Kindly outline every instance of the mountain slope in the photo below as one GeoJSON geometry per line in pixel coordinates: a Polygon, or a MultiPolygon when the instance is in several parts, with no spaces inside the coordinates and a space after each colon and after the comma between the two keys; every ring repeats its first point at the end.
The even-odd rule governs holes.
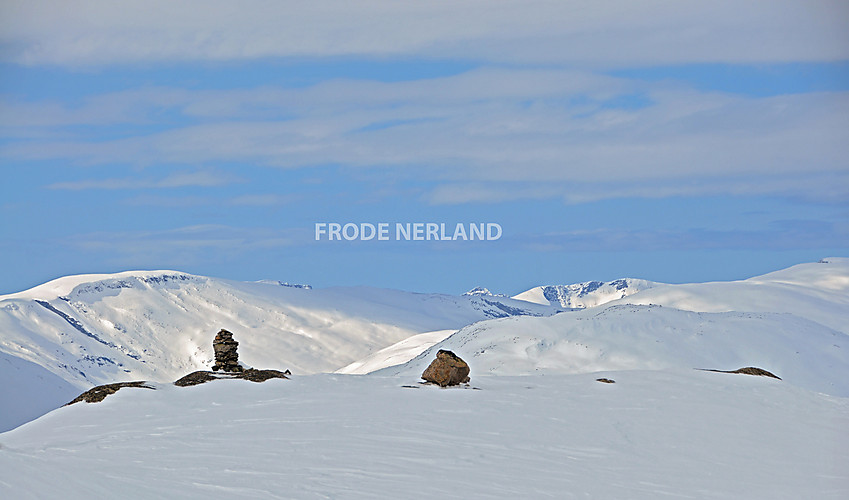
{"type": "Polygon", "coordinates": [[[341,374],[367,374],[386,367],[404,363],[415,357],[425,350],[454,334],[455,330],[442,330],[434,332],[427,332],[411,336],[401,341],[374,353],[365,358],[350,364],[334,372],[341,374]]]}
{"type": "Polygon", "coordinates": [[[404,375],[416,380],[433,358],[438,349],[450,350],[461,356],[470,366],[473,381],[476,374],[516,375],[589,373],[614,370],[675,370],[712,369],[731,370],[752,365],[773,372],[789,384],[820,392],[849,397],[849,336],[792,314],[764,313],[699,313],[658,306],[612,305],[544,318],[509,318],[482,322],[468,326],[404,364],[377,372],[390,375],[404,375]]]}
{"type": "Polygon", "coordinates": [[[552,314],[555,309],[495,297],[458,297],[365,288],[333,288],[317,290],[264,283],[245,283],[204,277],[169,271],[157,271],[63,278],[19,294],[4,296],[0,302],[1,351],[41,365],[79,387],[131,379],[165,381],[208,366],[212,359],[211,339],[221,327],[234,331],[242,361],[251,365],[289,368],[300,374],[335,370],[369,353],[420,332],[456,328],[479,320],[516,314],[552,314]]]}
{"type": "Polygon", "coordinates": [[[72,399],[80,393],[80,389],[40,365],[23,359],[19,357],[0,352],[0,374],[2,374],[2,383],[0,383],[0,400],[2,408],[0,412],[0,433],[17,425],[34,419],[54,409],[59,405],[72,399]]]}
{"type": "Polygon", "coordinates": [[[816,263],[801,264],[782,270],[740,281],[701,283],[657,286],[616,301],[609,304],[637,304],[644,305],[657,304],[689,311],[706,312],[728,312],[732,311],[790,313],[849,335],[849,258],[828,258],[816,263]]]}
{"type": "MultiPolygon", "coordinates": [[[[371,355],[366,366],[370,369],[417,378],[440,348],[452,350],[465,359],[475,373],[522,375],[538,373],[587,373],[601,370],[710,368],[730,370],[753,365],[775,372],[789,383],[830,394],[849,395],[849,259],[836,258],[802,265],[743,281],[676,285],[659,284],[630,296],[585,310],[562,313],[550,318],[513,318],[483,322],[469,326],[429,348],[406,364],[389,368],[400,360],[398,355],[381,361],[378,354],[371,355]]],[[[412,359],[414,351],[405,352],[412,359]]]]}
{"type": "Polygon", "coordinates": [[[419,333],[443,329],[455,330],[474,321],[517,314],[553,314],[557,309],[499,297],[459,297],[367,288],[338,288],[316,289],[277,282],[246,283],[191,275],[173,271],[136,271],[107,275],[68,276],[20,293],[0,297],[0,373],[8,385],[3,391],[4,404],[18,409],[0,415],[0,430],[9,429],[62,404],[80,392],[95,385],[131,380],[172,381],[194,370],[208,369],[212,364],[212,338],[223,327],[235,333],[241,362],[257,367],[289,369],[296,373],[332,372],[384,347],[419,333]],[[17,376],[25,372],[39,376],[17,376]]]}
{"type": "Polygon", "coordinates": [[[95,385],[131,380],[172,381],[192,371],[210,368],[213,356],[211,341],[220,328],[232,330],[239,345],[240,360],[251,366],[287,369],[299,374],[334,371],[391,344],[422,332],[444,329],[454,330],[479,320],[517,314],[552,315],[557,309],[500,297],[482,297],[423,294],[360,287],[315,289],[278,282],[248,283],[204,277],[172,271],[137,271],[106,275],[66,276],[26,291],[0,297],[0,374],[8,385],[3,391],[4,403],[21,410],[2,412],[0,430],[8,429],[61,404],[77,393],[95,385]]]}

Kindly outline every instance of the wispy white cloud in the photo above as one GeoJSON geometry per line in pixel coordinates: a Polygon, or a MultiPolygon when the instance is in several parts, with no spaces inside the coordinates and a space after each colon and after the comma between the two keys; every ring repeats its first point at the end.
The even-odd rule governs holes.
{"type": "Polygon", "coordinates": [[[64,240],[60,243],[91,254],[107,255],[106,260],[116,264],[131,263],[135,265],[146,265],[145,263],[163,263],[169,265],[184,266],[243,257],[253,252],[286,247],[310,241],[308,230],[289,230],[249,227],[236,227],[214,224],[203,224],[163,230],[106,232],[95,232],[75,235],[64,240]]]}
{"type": "Polygon", "coordinates": [[[268,207],[288,205],[302,199],[302,195],[288,194],[271,194],[267,193],[247,194],[228,197],[214,196],[188,196],[184,194],[167,196],[156,194],[149,194],[145,193],[125,200],[125,204],[137,206],[149,206],[174,208],[208,206],[257,207],[268,207]]]}
{"type": "Polygon", "coordinates": [[[164,208],[183,208],[194,207],[211,206],[216,203],[216,198],[211,196],[179,195],[167,196],[145,192],[145,193],[130,197],[123,200],[123,204],[131,206],[153,207],[164,208]]]}
{"type": "Polygon", "coordinates": [[[512,236],[505,243],[530,251],[549,252],[581,252],[632,251],[729,250],[791,250],[825,248],[849,248],[849,225],[817,220],[779,220],[762,229],[709,229],[705,228],[651,229],[603,228],[541,234],[512,236]]]}
{"type": "Polygon", "coordinates": [[[95,189],[110,190],[135,189],[156,189],[194,187],[210,187],[226,185],[245,181],[240,178],[229,174],[207,171],[197,171],[185,173],[175,173],[159,179],[120,178],[102,179],[93,179],[52,183],[45,187],[49,189],[78,191],[95,189]]]}
{"type": "Polygon", "coordinates": [[[0,130],[4,134],[17,131],[27,131],[41,127],[58,127],[80,125],[111,126],[118,124],[151,124],[162,118],[158,115],[162,110],[172,109],[185,103],[191,99],[191,92],[183,89],[154,87],[149,87],[89,96],[78,103],[68,104],[52,101],[20,101],[12,97],[0,98],[0,130]]]}
{"type": "Polygon", "coordinates": [[[453,205],[471,203],[498,203],[522,200],[555,198],[562,197],[566,187],[562,185],[541,184],[537,185],[516,185],[512,183],[475,182],[467,183],[446,183],[438,186],[425,194],[424,200],[434,205],[453,205]]]}
{"type": "Polygon", "coordinates": [[[434,205],[456,205],[472,203],[487,203],[494,204],[513,201],[540,199],[559,199],[569,205],[623,198],[655,198],[706,196],[752,196],[765,195],[780,196],[824,203],[843,203],[849,199],[849,172],[811,173],[753,177],[723,176],[667,180],[663,179],[639,180],[628,182],[609,181],[589,182],[552,182],[538,183],[516,182],[447,182],[439,185],[423,194],[423,200],[434,205]]]}
{"type": "MultiPolygon", "coordinates": [[[[111,140],[72,139],[11,141],[0,147],[0,157],[16,160],[61,160],[78,164],[214,164],[236,162],[291,168],[333,164],[365,169],[392,169],[394,177],[441,183],[428,197],[432,203],[458,203],[464,186],[469,200],[506,199],[561,196],[570,202],[616,196],[648,196],[707,193],[730,189],[755,194],[791,194],[834,191],[833,180],[847,173],[846,146],[849,142],[849,92],[792,94],[763,98],[699,91],[668,83],[651,84],[569,70],[478,69],[457,76],[410,82],[332,81],[304,89],[263,88],[250,90],[184,92],[160,88],[167,97],[159,98],[151,88],[138,106],[142,115],[168,102],[169,109],[199,118],[197,123],[172,122],[159,132],[111,140]],[[504,183],[495,194],[486,183],[504,183]],[[633,106],[608,104],[632,100],[633,106]],[[801,183],[774,181],[799,178],[801,183]]],[[[234,182],[205,172],[183,178],[62,182],[50,186],[55,189],[124,189],[134,187],[170,187],[234,182]]],[[[113,102],[139,99],[139,93],[109,96],[113,102]]]]}
{"type": "Polygon", "coordinates": [[[214,61],[288,57],[363,56],[370,57],[451,54],[458,58],[508,62],[562,62],[601,65],[641,65],[704,62],[836,61],[849,57],[849,36],[845,28],[849,6],[840,0],[803,0],[682,2],[673,0],[618,0],[602,2],[549,0],[471,0],[456,2],[314,0],[310,2],[260,0],[236,3],[225,0],[202,0],[175,2],[164,0],[129,0],[118,3],[86,1],[8,0],[0,4],[2,59],[27,64],[89,65],[160,61],[210,60],[214,61]]]}
{"type": "Polygon", "coordinates": [[[326,130],[347,130],[397,119],[399,115],[409,114],[411,119],[424,119],[441,116],[444,107],[474,103],[554,98],[578,94],[597,100],[613,97],[635,87],[634,82],[577,70],[505,69],[484,67],[447,77],[395,82],[383,82],[368,80],[333,79],[305,88],[284,88],[267,86],[258,88],[219,90],[190,90],[166,87],[146,87],[90,96],[73,105],[52,101],[17,101],[13,96],[3,99],[0,95],[0,125],[5,133],[11,130],[41,127],[52,128],[87,125],[109,125],[161,123],[169,119],[163,113],[172,112],[201,123],[229,120],[264,122],[313,117],[315,125],[303,132],[305,136],[320,135],[326,130]],[[338,125],[328,129],[327,119],[331,115],[338,125]]]}
{"type": "Polygon", "coordinates": [[[262,194],[247,194],[234,197],[227,200],[227,204],[235,206],[244,206],[265,207],[285,205],[295,202],[303,197],[299,195],[262,194]]]}

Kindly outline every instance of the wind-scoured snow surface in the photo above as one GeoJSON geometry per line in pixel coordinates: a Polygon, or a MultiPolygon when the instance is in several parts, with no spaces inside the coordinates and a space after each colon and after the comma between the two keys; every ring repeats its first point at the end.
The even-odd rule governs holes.
{"type": "MultiPolygon", "coordinates": [[[[59,409],[0,436],[0,498],[87,498],[131,496],[135,498],[667,498],[844,499],[849,493],[849,258],[832,258],[737,282],[650,286],[621,296],[596,294],[599,303],[550,315],[563,305],[489,296],[447,297],[368,289],[307,290],[270,283],[239,283],[168,272],[60,280],[4,299],[0,304],[36,341],[22,347],[3,338],[6,362],[33,391],[49,386],[60,392],[75,378],[49,369],[52,352],[124,352],[123,363],[137,379],[171,380],[197,366],[168,351],[175,339],[201,351],[192,359],[202,366],[212,354],[203,350],[218,327],[234,330],[246,364],[285,369],[286,349],[292,349],[316,371],[339,370],[339,374],[301,375],[260,384],[239,380],[221,380],[186,389],[158,382],[157,390],[125,388],[98,404],[78,404],[59,409]],[[438,349],[451,349],[471,366],[471,387],[442,389],[417,383],[438,349]],[[769,371],[782,379],[699,370],[733,370],[751,365],[769,371]],[[111,334],[103,320],[122,325],[124,335],[111,334]],[[70,346],[50,341],[57,330],[70,346]],[[334,351],[351,348],[363,355],[334,351]],[[142,372],[166,377],[138,377],[142,372]]],[[[120,371],[97,370],[103,379],[120,371]]]]}
{"type": "Polygon", "coordinates": [[[473,377],[473,389],[404,388],[396,377],[316,375],[256,384],[239,380],[226,380],[189,388],[125,389],[97,404],[79,404],[59,410],[0,436],[0,498],[267,499],[597,498],[800,499],[844,499],[849,489],[848,401],[801,389],[774,379],[687,370],[607,372],[591,375],[564,375],[529,377],[473,377]],[[615,380],[615,385],[596,382],[598,375],[615,380]]]}

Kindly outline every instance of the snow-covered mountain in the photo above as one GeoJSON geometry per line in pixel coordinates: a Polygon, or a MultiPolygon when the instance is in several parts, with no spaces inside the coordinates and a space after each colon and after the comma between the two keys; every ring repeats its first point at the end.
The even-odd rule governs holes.
{"type": "Polygon", "coordinates": [[[701,283],[658,286],[610,303],[651,304],[659,304],[684,310],[704,312],[764,312],[787,313],[814,321],[835,330],[849,334],[849,258],[828,258],[816,263],[801,264],[782,270],[740,281],[701,283]]]}
{"type": "Polygon", "coordinates": [[[0,325],[4,332],[0,349],[43,366],[82,388],[93,384],[140,378],[161,381],[207,366],[212,360],[211,339],[221,327],[233,331],[240,344],[239,352],[247,364],[283,366],[299,373],[330,372],[378,349],[418,333],[440,329],[458,328],[479,320],[519,314],[543,315],[555,313],[555,309],[503,298],[437,295],[366,288],[309,289],[270,282],[245,283],[166,271],[127,272],[106,276],[76,276],[59,279],[25,292],[0,297],[0,325]]]}
{"type": "Polygon", "coordinates": [[[579,309],[596,306],[632,295],[636,293],[659,285],[659,283],[639,279],[625,278],[608,282],[592,281],[566,285],[552,285],[536,287],[511,297],[515,299],[543,305],[555,305],[567,308],[579,309]]]}
{"type": "Polygon", "coordinates": [[[222,493],[235,498],[515,498],[572,496],[576,498],[845,498],[849,493],[849,440],[849,259],[836,257],[741,281],[676,285],[653,284],[623,297],[597,286],[582,295],[598,302],[566,301],[584,307],[564,309],[559,300],[524,301],[483,295],[453,297],[361,288],[305,289],[270,283],[241,283],[170,272],[138,272],[107,276],[64,278],[0,300],[0,362],[6,384],[17,388],[16,403],[40,399],[42,407],[66,385],[72,389],[109,376],[169,380],[208,363],[210,336],[222,326],[235,332],[244,362],[262,367],[304,367],[290,379],[257,383],[229,379],[186,389],[155,381],[150,389],[123,389],[100,404],[78,404],[59,409],[0,436],[0,498],[88,498],[132,492],[138,498],[202,498],[222,493]],[[450,349],[470,364],[472,387],[447,390],[415,383],[438,349],[450,349]],[[749,365],[768,370],[782,379],[698,370],[735,370],[749,365]],[[91,363],[84,377],[60,366],[62,362],[91,363]],[[339,372],[303,376],[311,370],[339,372]]]}
{"type": "MultiPolygon", "coordinates": [[[[0,355],[5,361],[0,364],[0,373],[5,379],[30,380],[27,385],[2,387],[0,396],[19,407],[43,396],[35,412],[42,412],[68,400],[66,396],[99,384],[132,380],[171,381],[194,370],[210,368],[213,355],[210,341],[221,327],[232,331],[239,344],[240,359],[251,366],[289,369],[299,374],[334,371],[378,350],[416,334],[437,330],[455,330],[479,320],[519,314],[550,315],[559,309],[506,298],[425,294],[362,287],[315,289],[276,282],[239,282],[170,271],[136,271],[107,275],[67,276],[20,293],[0,296],[0,355]],[[51,388],[29,390],[40,379],[51,388]],[[29,392],[40,395],[30,399],[29,392]]],[[[24,421],[19,415],[10,425],[24,421]]]]}

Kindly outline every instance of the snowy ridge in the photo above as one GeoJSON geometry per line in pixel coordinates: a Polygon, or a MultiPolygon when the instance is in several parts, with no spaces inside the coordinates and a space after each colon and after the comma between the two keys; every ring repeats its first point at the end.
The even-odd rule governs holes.
{"type": "MultiPolygon", "coordinates": [[[[128,279],[139,279],[144,280],[150,278],[157,279],[188,279],[194,276],[182,272],[167,270],[155,270],[153,271],[131,271],[109,274],[88,274],[67,276],[58,278],[24,291],[0,296],[0,301],[8,299],[31,299],[36,298],[48,300],[68,295],[79,286],[83,289],[92,286],[97,286],[97,283],[120,283],[128,279]]],[[[114,284],[113,287],[120,288],[119,284],[114,284]]]]}
{"type": "Polygon", "coordinates": [[[595,307],[544,318],[512,318],[471,325],[429,348],[406,364],[390,368],[399,358],[397,354],[381,363],[376,354],[367,362],[370,368],[385,368],[381,373],[417,377],[438,349],[451,349],[467,360],[473,372],[507,375],[526,375],[538,373],[589,373],[602,370],[711,368],[734,369],[752,365],[773,371],[790,383],[825,393],[849,396],[849,258],[831,258],[819,263],[805,264],[743,281],[674,285],[655,284],[649,289],[595,307]]]}
{"type": "Polygon", "coordinates": [[[496,297],[508,297],[503,294],[494,294],[487,288],[478,286],[464,293],[463,292],[463,296],[475,296],[496,297]]]}
{"type": "Polygon", "coordinates": [[[660,285],[657,283],[639,279],[625,278],[605,283],[600,281],[592,281],[568,285],[553,285],[536,287],[516,295],[511,298],[538,304],[549,305],[558,305],[565,308],[579,309],[597,306],[614,300],[623,298],[639,292],[660,285]]]}
{"type": "Polygon", "coordinates": [[[291,284],[287,282],[283,281],[275,280],[260,280],[255,282],[257,283],[270,284],[282,286],[287,287],[303,289],[312,289],[312,286],[308,284],[291,284]]]}
{"type": "Polygon", "coordinates": [[[815,263],[800,264],[783,270],[740,281],[656,286],[619,300],[610,302],[610,304],[637,304],[644,305],[657,304],[689,311],[708,312],[728,312],[732,311],[788,313],[811,320],[832,329],[849,335],[849,258],[831,258],[815,263]]]}
{"type": "Polygon", "coordinates": [[[416,380],[439,349],[447,349],[459,354],[471,366],[472,374],[487,375],[575,374],[627,370],[671,370],[716,369],[731,370],[747,366],[756,366],[775,373],[787,383],[811,390],[849,398],[849,336],[803,318],[784,313],[699,313],[658,306],[613,305],[543,318],[509,318],[478,323],[467,327],[431,347],[409,362],[377,373],[407,376],[416,380]]]}
{"type": "Polygon", "coordinates": [[[442,330],[434,332],[428,332],[412,336],[377,352],[363,359],[350,364],[335,372],[341,374],[367,374],[386,367],[404,363],[417,356],[427,349],[455,333],[455,330],[442,330]]]}

